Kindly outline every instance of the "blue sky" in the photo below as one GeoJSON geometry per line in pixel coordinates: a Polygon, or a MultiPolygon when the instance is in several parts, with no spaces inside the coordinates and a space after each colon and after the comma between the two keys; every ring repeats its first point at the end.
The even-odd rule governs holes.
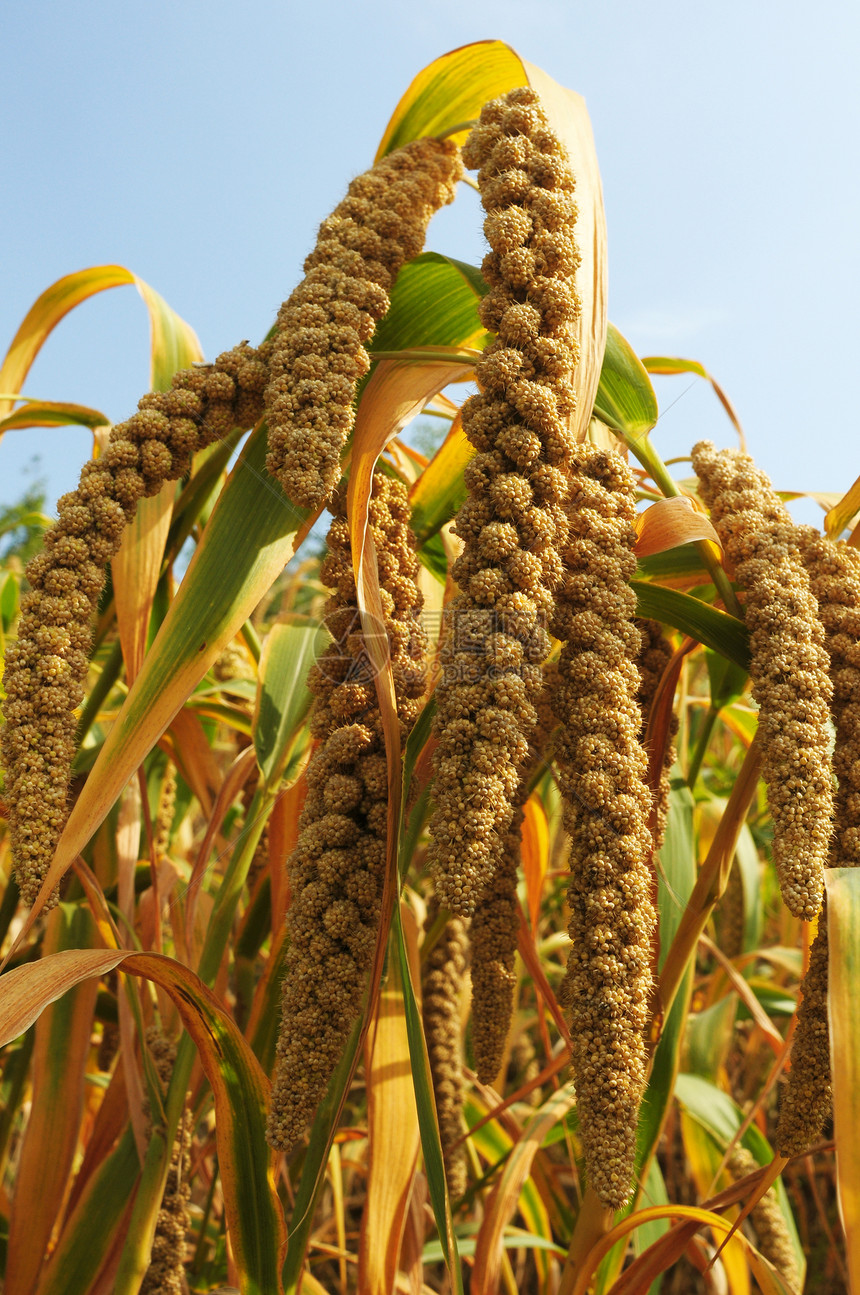
{"type": "MultiPolygon", "coordinates": [[[[1,87],[6,189],[0,217],[3,240],[0,346],[4,351],[32,300],[57,277],[88,265],[119,261],[148,281],[194,326],[209,357],[243,339],[261,339],[299,276],[319,223],[339,200],[350,178],[369,164],[391,111],[413,76],[440,53],[475,39],[500,38],[587,99],[596,137],[609,223],[610,317],[640,353],[675,354],[700,359],[722,383],[742,417],[751,451],[782,489],[845,490],[860,473],[855,388],[860,280],[857,221],[860,193],[860,5],[824,0],[815,11],[792,0],[730,0],[709,7],[664,0],[649,4],[511,0],[468,6],[457,0],[278,3],[273,0],[124,0],[29,0],[4,14],[6,69],[1,87]]],[[[57,329],[30,374],[26,394],[96,406],[116,421],[131,413],[149,378],[146,310],[132,289],[119,289],[84,304],[57,329]]],[[[9,433],[0,445],[0,504],[19,497],[35,454],[53,501],[74,485],[91,438],[77,429],[9,433]]],[[[680,377],[658,383],[662,415],[654,440],[665,458],[683,454],[702,435],[734,445],[733,432],[707,385],[680,377]]],[[[477,200],[467,191],[432,223],[428,247],[479,262],[483,249],[477,200]]]]}

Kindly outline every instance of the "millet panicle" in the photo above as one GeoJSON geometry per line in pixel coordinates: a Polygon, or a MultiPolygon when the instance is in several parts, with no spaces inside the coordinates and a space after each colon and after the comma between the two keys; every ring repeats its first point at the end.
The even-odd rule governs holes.
{"type": "MultiPolygon", "coordinates": [[[[287,1151],[297,1143],[320,1101],[360,1009],[362,992],[376,944],[386,856],[388,785],[384,736],[370,660],[360,625],[343,494],[338,490],[320,579],[333,591],[325,620],[334,640],[310,672],[308,683],[314,698],[310,729],[320,743],[307,768],[308,792],[299,824],[299,839],[288,864],[291,901],[288,916],[290,943],[287,970],[282,989],[282,1012],[267,1138],[274,1147],[287,1151]]],[[[376,471],[368,519],[377,554],[380,586],[403,742],[419,711],[425,686],[424,659],[426,637],[417,617],[423,602],[416,583],[418,565],[405,485],[376,471]]]]}
{"type": "MultiPolygon", "coordinates": [[[[664,635],[660,621],[637,618],[635,623],[641,634],[642,642],[637,662],[640,678],[638,697],[642,718],[642,732],[644,736],[662,676],[673,655],[672,647],[664,635]]],[[[656,795],[652,795],[652,832],[655,851],[659,851],[664,841],[669,804],[669,773],[676,758],[674,739],[679,727],[678,716],[673,713],[669,725],[669,735],[662,763],[659,786],[656,795]]]]}
{"type": "Polygon", "coordinates": [[[239,427],[250,427],[261,417],[267,374],[267,351],[243,344],[209,364],[175,374],[170,392],[146,394],[131,419],[113,427],[105,453],[84,465],[78,489],[59,498],[57,522],[46,535],[44,549],[29,562],[26,573],[30,589],[23,597],[18,639],[7,648],[4,682],[6,694],[2,748],[14,864],[23,899],[29,905],[37,896],[67,816],[69,774],[75,749],[76,708],[82,700],[92,638],[91,624],[105,581],[105,566],[116,553],[140,498],[156,495],[166,481],[178,479],[189,470],[194,453],[239,427]]]}
{"type": "Polygon", "coordinates": [[[573,175],[563,146],[551,130],[535,92],[524,88],[486,105],[462,152],[466,165],[476,169],[486,217],[484,228],[490,247],[482,268],[491,289],[480,305],[480,320],[497,336],[475,368],[480,391],[462,407],[462,429],[477,453],[465,470],[467,496],[453,527],[465,546],[452,571],[460,590],[448,611],[437,697],[434,799],[429,858],[439,903],[454,914],[470,917],[491,895],[509,908],[515,876],[506,860],[506,840],[516,809],[516,793],[536,718],[535,703],[542,685],[541,666],[551,645],[545,627],[562,573],[560,552],[566,533],[567,464],[574,447],[569,425],[575,403],[573,373],[579,356],[574,327],[581,307],[573,280],[580,258],[572,233],[576,212],[573,175]]]}
{"type": "Polygon", "coordinates": [[[784,901],[794,915],[808,921],[820,911],[823,894],[823,873],[831,830],[833,793],[829,747],[830,683],[823,631],[802,559],[797,528],[766,476],[742,451],[717,451],[705,440],[693,447],[692,457],[703,500],[708,506],[729,566],[742,588],[746,622],[750,632],[752,694],[759,707],[758,731],[762,754],[762,768],[773,824],[773,860],[784,901]]]}
{"type": "Polygon", "coordinates": [[[431,215],[452,199],[463,168],[455,143],[424,137],[382,158],[372,169],[353,180],[346,197],[320,227],[316,246],[305,262],[305,277],[281,308],[277,318],[266,398],[269,431],[267,467],[295,503],[313,509],[327,502],[340,477],[340,455],[352,428],[354,399],[358,382],[371,366],[366,347],[377,322],[389,311],[389,292],[402,265],[420,253],[431,215]]]}
{"type": "Polygon", "coordinates": [[[517,894],[517,878],[521,857],[524,808],[535,772],[548,764],[555,721],[551,700],[552,687],[557,676],[557,663],[547,663],[543,670],[543,687],[535,702],[537,722],[530,735],[528,752],[513,800],[514,816],[510,826],[503,836],[501,862],[486,895],[476,910],[469,928],[472,956],[472,1044],[477,1075],[481,1083],[492,1084],[501,1066],[512,1016],[516,983],[515,964],[519,933],[519,902],[517,894]]]}
{"type": "MultiPolygon", "coordinates": [[[[465,1089],[461,1040],[461,998],[466,969],[468,941],[465,920],[453,917],[446,922],[422,965],[422,1014],[433,1085],[442,1148],[449,1193],[454,1201],[463,1196],[467,1185],[467,1169],[464,1141],[463,1101],[465,1089]]],[[[429,932],[437,921],[439,908],[434,898],[428,907],[425,931],[429,932]]]]}
{"type": "MultiPolygon", "coordinates": [[[[800,1290],[801,1277],[792,1240],[775,1191],[771,1187],[750,1213],[750,1218],[758,1239],[758,1249],[793,1290],[800,1290]]],[[[758,1171],[760,1166],[753,1156],[745,1147],[738,1145],[733,1150],[727,1163],[727,1170],[736,1181],[758,1171]]]]}
{"type": "Polygon", "coordinates": [[[554,753],[564,808],[564,823],[571,837],[569,899],[571,951],[559,1001],[569,1010],[573,1046],[572,1067],[588,1181],[605,1205],[620,1209],[629,1198],[634,1164],[638,1111],[645,1083],[645,1045],[643,1036],[651,978],[651,945],[656,922],[652,904],[652,842],[648,827],[651,798],[646,781],[647,759],[639,738],[642,720],[637,666],[642,640],[634,621],[636,599],[629,582],[635,568],[634,477],[619,454],[584,444],[576,450],[572,466],[569,542],[564,554],[566,577],[557,598],[552,631],[563,643],[553,703],[561,726],[554,753]]]}
{"type": "MultiPolygon", "coordinates": [[[[844,542],[832,542],[810,528],[798,528],[798,537],[824,631],[832,685],[832,718],[836,733],[833,767],[838,782],[834,805],[834,826],[827,866],[840,868],[860,866],[860,626],[860,552],[844,542]]],[[[828,1010],[828,937],[826,902],[819,916],[817,933],[811,949],[809,966],[801,987],[801,999],[791,1056],[791,1069],[781,1100],[776,1143],[781,1155],[797,1154],[809,1147],[820,1135],[831,1112],[832,1104],[828,1010]]]]}
{"type": "MultiPolygon", "coordinates": [[[[140,1295],[181,1295],[186,1288],[185,1277],[186,1235],[192,1225],[188,1205],[191,1193],[188,1180],[191,1166],[191,1148],[194,1120],[190,1108],[182,1114],[172,1150],[170,1164],[157,1220],[149,1264],[140,1287],[140,1295]]],[[[176,1046],[155,1027],[147,1029],[147,1042],[154,1058],[159,1077],[165,1088],[169,1085],[176,1056],[176,1046]]]]}

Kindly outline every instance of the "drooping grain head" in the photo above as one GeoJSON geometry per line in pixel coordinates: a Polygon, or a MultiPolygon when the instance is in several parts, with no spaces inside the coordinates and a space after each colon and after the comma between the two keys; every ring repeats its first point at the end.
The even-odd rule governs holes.
{"type": "MultiPolygon", "coordinates": [[[[468,944],[466,924],[461,918],[452,918],[446,923],[424,961],[422,969],[422,1012],[448,1187],[453,1201],[463,1196],[467,1186],[467,1167],[463,1137],[463,1101],[465,1089],[461,1040],[461,998],[467,963],[468,944]]],[[[438,903],[434,900],[429,904],[425,930],[430,933],[438,917],[438,903]]]]}
{"type": "Polygon", "coordinates": [[[569,900],[571,950],[560,999],[569,1011],[573,1048],[572,1063],[581,1135],[589,1183],[608,1207],[619,1208],[629,1199],[635,1155],[638,1112],[645,1081],[644,1039],[654,927],[647,762],[641,743],[640,679],[636,666],[642,639],[634,622],[635,598],[628,584],[636,563],[633,555],[635,502],[633,476],[619,455],[584,444],[574,454],[569,508],[570,537],[564,553],[566,577],[557,597],[551,630],[563,643],[552,701],[560,727],[554,751],[566,827],[571,837],[569,900]]]}
{"type": "Polygon", "coordinates": [[[819,912],[823,895],[823,872],[831,830],[832,773],[829,755],[829,724],[831,689],[823,631],[798,542],[797,529],[766,477],[745,454],[735,451],[716,452],[710,442],[701,442],[693,448],[693,464],[729,564],[742,587],[745,617],[750,633],[752,693],[759,707],[758,728],[762,752],[762,771],[773,822],[773,859],[784,901],[792,913],[807,921],[819,912]]]}
{"type": "MultiPolygon", "coordinates": [[[[320,744],[307,769],[308,788],[296,847],[288,863],[290,893],[288,966],[282,989],[282,1013],[268,1134],[272,1146],[289,1151],[301,1137],[320,1101],[360,1009],[363,987],[376,944],[386,853],[388,783],[384,738],[373,675],[360,624],[343,499],[336,495],[337,514],[330,525],[321,576],[332,592],[326,620],[334,641],[310,671],[309,686],[315,698],[310,727],[320,744]]],[[[418,563],[408,521],[408,497],[404,485],[376,472],[370,507],[370,526],[377,554],[398,711],[404,741],[422,705],[424,638],[417,616],[423,602],[417,586],[418,563]]]]}
{"type": "MultiPolygon", "coordinates": [[[[809,528],[799,528],[797,536],[824,632],[833,692],[831,705],[835,737],[833,767],[838,783],[835,798],[834,828],[829,850],[828,865],[837,868],[860,866],[860,797],[857,790],[860,767],[860,661],[856,647],[860,633],[860,553],[849,545],[828,540],[809,528]]],[[[819,916],[818,931],[810,952],[810,963],[801,987],[801,999],[791,1056],[791,1069],[781,1100],[776,1143],[781,1155],[797,1154],[810,1147],[821,1134],[832,1108],[828,1006],[828,937],[826,902],[819,916]]]]}
{"type": "MultiPolygon", "coordinates": [[[[573,448],[569,425],[575,402],[573,375],[579,354],[573,328],[579,308],[573,277],[579,258],[573,239],[575,183],[564,149],[551,130],[535,93],[524,88],[486,106],[463,151],[467,165],[479,168],[478,181],[486,213],[485,230],[491,248],[482,268],[492,289],[479,308],[483,324],[498,335],[475,368],[480,392],[467,401],[461,414],[465,434],[478,452],[465,471],[467,497],[453,528],[465,546],[452,571],[460,591],[448,611],[448,630],[442,652],[443,675],[437,691],[437,749],[429,858],[440,903],[451,911],[469,917],[494,890],[499,873],[506,868],[504,843],[514,815],[516,792],[536,719],[535,704],[542,685],[541,666],[550,646],[545,627],[561,572],[560,548],[566,534],[566,466],[573,448]]],[[[501,962],[513,960],[509,948],[501,962]]]]}
{"type": "Polygon", "coordinates": [[[178,373],[169,392],[144,396],[138,413],[114,428],[103,456],[84,465],[78,488],[59,500],[57,522],[46,536],[44,549],[26,567],[30,591],[24,595],[17,639],[7,650],[4,682],[7,695],[2,750],[16,876],[25,902],[33,904],[46,874],[67,816],[69,774],[75,749],[76,709],[83,696],[92,637],[91,625],[105,581],[105,566],[118,550],[126,524],[134,517],[139,499],[157,494],[165,481],[178,479],[188,470],[194,453],[239,426],[251,426],[262,415],[267,353],[244,344],[219,357],[214,364],[178,373]]]}
{"type": "Polygon", "coordinates": [[[437,209],[451,201],[463,168],[454,143],[426,138],[411,143],[384,158],[350,185],[347,197],[321,225],[316,246],[305,262],[305,277],[278,313],[266,398],[269,429],[268,469],[293,501],[312,510],[329,500],[340,476],[340,455],[351,431],[356,386],[371,364],[366,348],[377,322],[389,311],[389,292],[402,265],[420,253],[430,218],[437,209]]]}

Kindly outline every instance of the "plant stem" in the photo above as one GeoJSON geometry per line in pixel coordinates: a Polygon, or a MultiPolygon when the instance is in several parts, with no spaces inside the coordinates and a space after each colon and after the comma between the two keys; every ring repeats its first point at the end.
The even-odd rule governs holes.
{"type": "MultiPolygon", "coordinates": [[[[667,954],[662,973],[654,995],[655,1018],[668,1014],[690,958],[694,957],[699,938],[717,901],[724,892],[739,836],[757,789],[761,760],[761,751],[757,734],[748,749],[710,848],[667,954]]],[[[651,1030],[654,1046],[660,1032],[651,1030]]]]}
{"type": "Polygon", "coordinates": [[[583,1272],[583,1265],[595,1245],[613,1226],[614,1212],[602,1204],[593,1188],[587,1187],[579,1213],[558,1290],[558,1295],[572,1295],[585,1290],[583,1279],[587,1280],[588,1274],[583,1272]]]}
{"type": "Polygon", "coordinates": [[[691,791],[694,789],[719,712],[711,705],[703,719],[698,735],[695,748],[690,761],[687,778],[687,784],[691,791]]]}

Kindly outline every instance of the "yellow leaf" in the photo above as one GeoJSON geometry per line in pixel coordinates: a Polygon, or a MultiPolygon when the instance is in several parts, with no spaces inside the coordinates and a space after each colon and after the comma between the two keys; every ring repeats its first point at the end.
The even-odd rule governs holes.
{"type": "Polygon", "coordinates": [[[394,439],[428,399],[457,378],[464,369],[461,361],[451,359],[429,362],[380,360],[365,389],[358,407],[353,438],[347,504],[359,610],[368,653],[374,671],[389,763],[389,804],[388,809],[389,877],[393,877],[400,794],[400,738],[386,632],[382,628],[385,622],[380,595],[376,559],[368,517],[373,472],[378,459],[388,442],[394,439]]]}
{"type": "Polygon", "coordinates": [[[860,1160],[854,1152],[857,1128],[860,1123],[860,1023],[858,1019],[858,951],[860,947],[860,869],[826,869],[829,957],[828,1010],[830,1029],[831,1062],[839,1208],[845,1235],[851,1290],[860,1290],[860,1160]]]}
{"type": "Polygon", "coordinates": [[[414,139],[443,134],[462,124],[463,128],[453,136],[461,145],[468,132],[468,123],[477,118],[484,103],[524,84],[526,80],[522,61],[509,45],[497,40],[487,40],[460,47],[436,59],[416,76],[399,102],[385,131],[376,156],[377,160],[414,139]]]}
{"type": "MultiPolygon", "coordinates": [[[[16,1157],[15,1187],[9,1224],[8,1252],[4,1277],[6,1290],[27,1292],[34,1288],[54,1229],[64,1211],[77,1145],[85,1091],[85,1072],[98,985],[92,980],[78,985],[73,993],[52,1005],[38,1020],[32,1067],[32,1101],[30,1117],[16,1157]]],[[[92,923],[87,910],[60,904],[47,918],[44,952],[48,958],[61,956],[77,943],[93,939],[92,923]]]]}
{"type": "Polygon", "coordinates": [[[25,402],[0,421],[0,434],[6,431],[24,429],[32,427],[50,427],[66,425],[78,425],[93,429],[110,425],[110,420],[99,411],[85,406],[69,403],[36,400],[13,394],[4,394],[0,396],[0,401],[25,402]]]}
{"type": "Polygon", "coordinates": [[[136,285],[150,313],[153,386],[163,390],[173,372],[201,354],[199,343],[192,329],[176,315],[158,293],[132,272],[119,265],[103,265],[93,267],[65,276],[43,292],[30,309],[15,335],[0,370],[0,434],[3,421],[12,411],[14,398],[5,393],[20,392],[34,360],[48,336],[69,311],[98,292],[124,285],[136,285]]]}
{"type": "Polygon", "coordinates": [[[688,542],[707,540],[721,548],[717,533],[707,516],[694,508],[690,500],[682,496],[659,500],[637,515],[635,522],[637,537],[635,552],[638,559],[670,550],[688,542]]]}
{"type": "Polygon", "coordinates": [[[606,345],[608,280],[607,236],[601,180],[590,119],[583,96],[560,86],[542,70],[523,60],[530,85],[539,95],[552,127],[566,146],[576,180],[577,219],[574,233],[582,258],[575,280],[581,303],[581,311],[576,323],[576,333],[580,351],[580,359],[574,379],[577,393],[577,403],[571,426],[578,441],[585,441],[598,387],[606,345]]]}
{"type": "Polygon", "coordinates": [[[536,797],[532,796],[525,804],[521,836],[521,854],[532,933],[536,933],[541,904],[543,882],[546,875],[549,855],[549,830],[545,811],[536,797]]]}
{"type": "Polygon", "coordinates": [[[534,1159],[545,1137],[576,1104],[572,1085],[566,1085],[544,1102],[524,1127],[521,1135],[513,1144],[498,1181],[485,1206],[484,1218],[478,1234],[470,1290],[473,1295],[489,1295],[499,1289],[505,1227],[517,1209],[521,1194],[529,1177],[534,1159]]]}
{"type": "Polygon", "coordinates": [[[825,517],[824,528],[830,538],[837,538],[841,533],[852,521],[860,509],[860,476],[842,498],[832,507],[825,517]]]}
{"type": "MultiPolygon", "coordinates": [[[[390,959],[388,981],[380,992],[369,1058],[367,1091],[370,1152],[366,1205],[361,1239],[358,1288],[367,1295],[387,1295],[393,1290],[419,1148],[419,1130],[398,958],[390,959]]],[[[414,985],[421,983],[415,919],[404,903],[401,912],[414,985]]]]}
{"type": "MultiPolygon", "coordinates": [[[[667,1270],[683,1253],[691,1234],[703,1226],[709,1227],[718,1239],[729,1236],[732,1224],[713,1211],[697,1207],[670,1204],[638,1211],[630,1215],[605,1235],[590,1251],[584,1263],[580,1265],[572,1284],[563,1288],[573,1295],[585,1295],[600,1262],[616,1243],[636,1228],[648,1222],[664,1219],[685,1220],[699,1225],[696,1229],[672,1229],[645,1251],[629,1271],[638,1266],[638,1275],[652,1278],[667,1270]],[[645,1268],[649,1255],[664,1260],[661,1264],[645,1268]]],[[[790,1289],[773,1267],[746,1238],[742,1233],[736,1233],[729,1244],[741,1252],[764,1295],[789,1295],[790,1289]]],[[[635,1287],[628,1282],[626,1273],[613,1287],[613,1291],[630,1295],[643,1289],[637,1281],[635,1287]]]]}
{"type": "Polygon", "coordinates": [[[608,274],[606,226],[601,184],[590,120],[583,97],[560,86],[542,70],[519,57],[511,47],[499,41],[484,41],[461,47],[437,59],[417,75],[396,108],[378,149],[378,158],[416,138],[452,132],[457,142],[464,142],[469,122],[477,118],[484,103],[527,83],[539,94],[552,126],[566,146],[577,183],[578,216],[575,234],[583,260],[575,279],[583,307],[576,326],[581,358],[576,374],[577,406],[572,422],[577,441],[585,439],[597,391],[606,343],[608,274]]]}

